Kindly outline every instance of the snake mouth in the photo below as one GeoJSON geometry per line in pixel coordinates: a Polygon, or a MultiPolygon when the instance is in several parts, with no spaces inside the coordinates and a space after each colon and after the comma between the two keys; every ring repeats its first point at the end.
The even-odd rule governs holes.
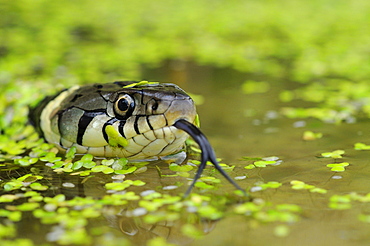
{"type": "Polygon", "coordinates": [[[206,166],[207,161],[210,161],[215,167],[233,186],[242,191],[245,196],[248,196],[246,192],[236,183],[234,181],[222,168],[217,161],[214,151],[211,145],[205,135],[201,132],[199,128],[194,125],[186,120],[180,119],[175,122],[173,126],[184,131],[191,136],[194,140],[199,146],[201,150],[201,163],[199,166],[195,176],[191,184],[185,194],[185,197],[189,195],[192,189],[197,181],[200,177],[203,171],[206,166]]]}

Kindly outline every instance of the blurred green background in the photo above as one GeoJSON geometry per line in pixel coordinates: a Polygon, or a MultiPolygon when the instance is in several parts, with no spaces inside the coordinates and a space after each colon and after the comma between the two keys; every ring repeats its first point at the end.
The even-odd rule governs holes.
{"type": "Polygon", "coordinates": [[[177,1],[171,0],[149,1],[129,1],[115,0],[97,1],[81,0],[77,1],[17,0],[11,1],[1,0],[0,35],[0,80],[2,84],[14,80],[41,80],[66,84],[109,81],[119,78],[140,78],[142,66],[160,66],[164,61],[176,59],[223,67],[229,67],[244,72],[302,82],[308,82],[320,78],[334,77],[360,81],[369,78],[370,68],[370,2],[365,0],[348,1],[344,0],[319,0],[303,1],[287,0],[281,1],[257,0],[197,0],[177,1]]]}

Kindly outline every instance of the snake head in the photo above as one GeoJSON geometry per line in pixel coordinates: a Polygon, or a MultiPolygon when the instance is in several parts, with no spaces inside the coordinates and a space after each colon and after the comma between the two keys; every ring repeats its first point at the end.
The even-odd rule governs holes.
{"type": "Polygon", "coordinates": [[[197,142],[202,152],[200,165],[193,182],[186,193],[188,195],[205,167],[207,161],[213,163],[218,171],[236,187],[244,192],[224,171],[217,162],[213,149],[204,134],[193,124],[196,120],[196,111],[193,100],[179,86],[168,83],[120,81],[114,83],[79,86],[75,86],[56,95],[47,98],[31,111],[30,116],[36,127],[48,142],[56,145],[59,149],[64,150],[75,147],[78,154],[90,153],[95,156],[108,157],[124,157],[130,159],[152,159],[176,153],[183,149],[185,142],[189,135],[197,142]]]}
{"type": "Polygon", "coordinates": [[[188,138],[187,134],[174,126],[175,122],[180,119],[193,123],[197,115],[193,100],[180,88],[174,84],[166,83],[130,82],[125,81],[105,84],[98,84],[82,86],[75,86],[45,100],[41,104],[31,111],[31,118],[43,137],[49,142],[57,146],[60,150],[64,151],[72,147],[76,148],[79,154],[91,153],[95,156],[114,157],[124,157],[130,159],[151,159],[169,155],[180,151],[184,146],[184,142],[188,138]]]}

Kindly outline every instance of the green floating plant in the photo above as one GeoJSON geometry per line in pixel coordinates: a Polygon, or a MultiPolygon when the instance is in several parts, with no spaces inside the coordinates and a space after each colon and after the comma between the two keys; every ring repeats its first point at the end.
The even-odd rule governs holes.
{"type": "Polygon", "coordinates": [[[184,235],[194,239],[199,239],[203,238],[204,234],[204,232],[200,231],[197,227],[192,224],[185,224],[181,227],[181,231],[184,235]]]}
{"type": "Polygon", "coordinates": [[[46,162],[54,163],[61,160],[62,158],[60,157],[56,157],[56,154],[53,152],[49,152],[43,157],[39,158],[41,161],[46,162]]]}
{"type": "Polygon", "coordinates": [[[72,147],[68,149],[65,155],[66,159],[74,159],[75,157],[76,151],[77,153],[77,148],[74,146],[72,146],[72,147]]]}
{"type": "Polygon", "coordinates": [[[330,197],[329,202],[329,208],[334,209],[340,210],[349,209],[352,207],[352,202],[359,202],[366,203],[370,203],[370,193],[365,194],[367,195],[362,195],[355,192],[350,193],[345,195],[334,195],[330,197]]]}
{"type": "Polygon", "coordinates": [[[242,85],[242,89],[243,93],[248,94],[263,93],[267,92],[270,88],[270,84],[267,82],[261,82],[249,80],[247,81],[245,81],[242,85]]]}
{"type": "Polygon", "coordinates": [[[158,211],[145,215],[144,218],[144,222],[150,224],[155,224],[162,221],[174,221],[180,218],[180,214],[175,212],[168,212],[162,211],[158,211]]]}
{"type": "Polygon", "coordinates": [[[9,181],[4,183],[3,188],[6,191],[8,191],[20,189],[29,185],[32,185],[32,183],[38,180],[43,179],[43,177],[41,176],[36,175],[36,176],[31,174],[27,174],[15,179],[13,179],[9,181]]]}
{"type": "Polygon", "coordinates": [[[310,131],[305,131],[303,134],[303,140],[308,141],[316,140],[322,138],[323,134],[321,133],[317,133],[310,131]]]}
{"type": "MultiPolygon", "coordinates": [[[[12,210],[14,211],[4,209],[0,209],[0,217],[5,217],[9,219],[10,221],[17,222],[21,220],[22,218],[22,212],[20,211],[16,211],[12,210]]],[[[0,231],[0,235],[2,234],[0,231]]]]}
{"type": "Polygon", "coordinates": [[[279,225],[274,228],[274,235],[278,237],[285,237],[289,235],[290,233],[290,228],[286,225],[279,225]]]}
{"type": "Polygon", "coordinates": [[[112,190],[119,191],[124,190],[129,187],[133,185],[134,186],[142,186],[146,183],[140,180],[134,180],[136,181],[129,180],[125,180],[121,183],[107,183],[105,184],[105,188],[108,190],[112,190]]]}
{"type": "Polygon", "coordinates": [[[12,194],[3,194],[5,195],[1,195],[0,198],[0,203],[3,203],[12,202],[18,199],[20,197],[12,194]]]}
{"type": "Polygon", "coordinates": [[[339,158],[343,158],[342,155],[346,152],[343,150],[336,150],[332,152],[327,152],[321,153],[321,156],[327,158],[333,158],[335,159],[339,158]]]}
{"type": "Polygon", "coordinates": [[[19,164],[21,166],[29,166],[33,164],[37,163],[38,159],[39,158],[26,156],[24,157],[19,159],[15,159],[14,162],[15,164],[19,164]]]}
{"type": "Polygon", "coordinates": [[[202,218],[206,218],[211,220],[215,220],[219,219],[223,217],[224,213],[215,207],[210,205],[205,205],[198,208],[198,213],[202,218]]]}
{"type": "Polygon", "coordinates": [[[275,181],[270,181],[267,183],[259,183],[261,182],[256,183],[256,186],[252,187],[250,191],[253,192],[269,189],[269,188],[272,189],[276,189],[278,188],[283,184],[275,181]]]}
{"type": "Polygon", "coordinates": [[[34,182],[36,183],[31,183],[30,186],[31,189],[40,191],[44,191],[48,189],[49,187],[45,185],[40,184],[42,183],[34,182]]]}
{"type": "Polygon", "coordinates": [[[74,162],[71,168],[74,170],[77,170],[81,168],[82,167],[89,169],[95,168],[96,164],[93,160],[94,159],[93,155],[89,154],[86,154],[82,156],[82,158],[78,161],[74,162]]]}
{"type": "Polygon", "coordinates": [[[207,189],[205,190],[210,189],[215,189],[216,187],[214,185],[205,183],[206,182],[203,182],[199,181],[195,183],[195,187],[202,189],[207,189]]]}
{"type": "Polygon", "coordinates": [[[268,188],[275,189],[279,188],[282,184],[282,183],[274,181],[270,181],[270,182],[259,185],[263,190],[268,189],[268,188]]]}
{"type": "Polygon", "coordinates": [[[112,168],[104,165],[100,165],[96,166],[95,165],[92,169],[91,167],[91,172],[101,172],[105,174],[110,174],[115,172],[116,171],[112,168]]]}
{"type": "Polygon", "coordinates": [[[175,163],[171,163],[169,166],[169,169],[172,171],[176,172],[176,175],[184,177],[189,177],[190,175],[189,170],[190,172],[193,168],[193,166],[187,165],[179,165],[175,163]]]}
{"type": "Polygon", "coordinates": [[[325,165],[330,168],[331,168],[331,171],[338,172],[343,172],[345,171],[345,167],[350,165],[349,164],[348,162],[343,162],[341,163],[337,163],[329,164],[325,165]]]}
{"type": "Polygon", "coordinates": [[[280,204],[273,206],[268,203],[263,203],[257,204],[253,202],[248,202],[238,205],[234,209],[235,214],[242,214],[247,215],[261,222],[285,222],[290,223],[297,222],[300,218],[299,213],[301,212],[301,208],[297,205],[293,204],[280,204]]]}
{"type": "Polygon", "coordinates": [[[370,223],[370,215],[366,214],[359,214],[358,216],[358,220],[362,221],[360,222],[370,223]]]}
{"type": "Polygon", "coordinates": [[[155,237],[153,238],[149,240],[148,239],[147,246],[176,246],[176,244],[169,243],[165,238],[161,237],[155,237]]]}
{"type": "Polygon", "coordinates": [[[359,194],[355,192],[353,192],[348,194],[342,195],[334,195],[330,197],[329,204],[328,206],[332,209],[342,210],[349,209],[352,207],[352,202],[370,203],[370,193],[368,193],[364,195],[359,194]]]}
{"type": "Polygon", "coordinates": [[[137,169],[137,167],[135,166],[131,166],[133,167],[128,167],[127,169],[115,170],[114,173],[117,174],[127,174],[135,172],[137,169]]]}
{"type": "Polygon", "coordinates": [[[23,203],[20,205],[16,206],[16,209],[20,211],[32,211],[39,207],[40,207],[40,203],[32,202],[25,202],[27,203],[23,203]]]}
{"type": "Polygon", "coordinates": [[[259,160],[261,161],[256,161],[252,164],[248,165],[243,168],[248,169],[252,169],[260,167],[266,167],[270,165],[274,165],[278,163],[275,161],[269,161],[259,160]]]}
{"type": "Polygon", "coordinates": [[[334,195],[330,197],[329,202],[329,208],[339,210],[344,210],[349,209],[352,207],[351,202],[351,195],[347,194],[349,195],[334,195]]]}
{"type": "Polygon", "coordinates": [[[354,148],[356,150],[370,150],[370,145],[367,145],[363,143],[358,142],[360,143],[355,143],[354,148]]]}
{"type": "Polygon", "coordinates": [[[302,181],[297,180],[293,180],[289,183],[293,186],[291,188],[295,190],[308,190],[312,193],[316,193],[325,194],[327,193],[327,190],[325,189],[319,188],[313,185],[311,185],[307,184],[302,181]]]}

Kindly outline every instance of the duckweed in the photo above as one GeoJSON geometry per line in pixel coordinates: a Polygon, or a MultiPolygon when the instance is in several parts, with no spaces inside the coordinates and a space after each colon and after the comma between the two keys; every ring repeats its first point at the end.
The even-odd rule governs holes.
{"type": "Polygon", "coordinates": [[[355,143],[354,148],[356,150],[370,150],[370,145],[367,145],[363,143],[355,143]]]}
{"type": "Polygon", "coordinates": [[[181,231],[184,235],[194,239],[202,239],[200,238],[204,237],[204,233],[202,232],[192,224],[186,224],[181,227],[181,231]]]}
{"type": "Polygon", "coordinates": [[[318,132],[319,133],[317,133],[310,131],[304,131],[303,135],[302,139],[303,137],[303,140],[307,141],[311,141],[316,140],[322,138],[323,134],[318,132]]]}
{"type": "Polygon", "coordinates": [[[362,221],[360,222],[370,223],[370,215],[366,214],[359,214],[358,216],[358,220],[362,221]]]}
{"type": "Polygon", "coordinates": [[[260,204],[256,204],[252,202],[247,202],[237,206],[233,210],[238,214],[242,214],[250,216],[258,221],[265,222],[285,222],[292,223],[296,222],[300,220],[300,215],[301,209],[298,205],[290,204],[279,204],[274,207],[269,204],[265,203],[260,204]]]}
{"type": "Polygon", "coordinates": [[[293,180],[289,183],[291,184],[291,188],[295,190],[308,190],[312,193],[316,193],[325,194],[327,193],[327,190],[325,189],[316,187],[313,185],[306,184],[305,182],[297,180],[293,180]]]}
{"type": "Polygon", "coordinates": [[[343,162],[341,163],[327,164],[326,166],[332,169],[331,170],[331,171],[338,172],[343,172],[345,171],[345,167],[350,165],[349,164],[348,162],[343,162]]]}
{"type": "Polygon", "coordinates": [[[278,237],[284,237],[288,236],[290,232],[290,228],[286,225],[279,225],[274,228],[274,235],[278,237]]]}
{"type": "Polygon", "coordinates": [[[321,156],[327,158],[332,158],[336,159],[339,158],[343,158],[343,156],[342,155],[346,152],[343,150],[334,150],[336,151],[328,152],[321,153],[321,156]]]}
{"type": "MultiPolygon", "coordinates": [[[[252,160],[257,160],[252,163],[254,164],[250,164],[244,167],[246,169],[251,169],[263,167],[272,166],[280,165],[282,161],[277,157],[268,157],[264,158],[252,158],[252,160]]],[[[243,160],[250,160],[247,158],[243,158],[243,160]]]]}
{"type": "Polygon", "coordinates": [[[270,84],[266,82],[251,81],[247,81],[242,84],[242,91],[246,94],[260,93],[264,93],[268,91],[270,88],[270,84]]]}

